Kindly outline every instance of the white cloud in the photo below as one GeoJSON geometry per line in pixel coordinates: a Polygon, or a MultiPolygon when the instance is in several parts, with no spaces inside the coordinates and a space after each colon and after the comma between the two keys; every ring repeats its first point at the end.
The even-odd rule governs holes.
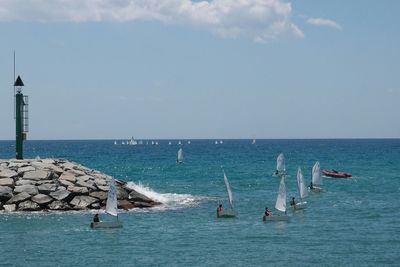
{"type": "Polygon", "coordinates": [[[259,42],[265,42],[286,36],[290,37],[303,38],[303,33],[296,25],[292,23],[290,18],[292,11],[291,4],[282,0],[210,0],[206,1],[178,0],[27,0],[23,1],[9,0],[1,0],[0,5],[0,21],[56,22],[99,22],[103,21],[114,22],[127,22],[141,20],[159,21],[166,24],[179,24],[204,29],[228,38],[247,37],[259,42]]]}
{"type": "Polygon", "coordinates": [[[308,18],[306,22],[309,24],[315,25],[318,26],[325,26],[330,27],[341,30],[341,26],[338,23],[334,21],[329,19],[317,18],[308,18]]]}

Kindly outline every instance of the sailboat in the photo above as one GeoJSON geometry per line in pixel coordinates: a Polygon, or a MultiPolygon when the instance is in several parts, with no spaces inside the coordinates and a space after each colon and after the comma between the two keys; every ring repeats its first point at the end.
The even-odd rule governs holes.
{"type": "Polygon", "coordinates": [[[181,147],[178,151],[177,156],[177,163],[183,163],[184,158],[183,155],[183,151],[181,147]]]}
{"type": "Polygon", "coordinates": [[[224,180],[228,196],[229,204],[229,209],[225,210],[222,210],[222,211],[218,217],[227,218],[232,218],[236,216],[236,214],[234,210],[233,209],[233,197],[229,182],[225,172],[224,173],[224,180]]]}
{"type": "Polygon", "coordinates": [[[117,145],[117,141],[114,141],[114,145],[117,145]]]}
{"type": "Polygon", "coordinates": [[[108,195],[106,205],[106,213],[117,218],[117,220],[112,221],[108,221],[92,222],[90,226],[95,229],[96,228],[121,228],[122,226],[122,222],[118,220],[117,201],[117,191],[114,178],[112,179],[109,186],[108,195]]]}
{"type": "Polygon", "coordinates": [[[130,140],[127,144],[132,145],[137,145],[137,141],[133,138],[133,135],[130,140]]]}
{"type": "Polygon", "coordinates": [[[285,214],[280,214],[267,216],[263,216],[263,221],[288,221],[290,217],[286,215],[286,192],[285,181],[284,183],[285,176],[281,174],[280,179],[281,177],[280,183],[279,190],[275,206],[276,210],[277,210],[284,213],[285,214]]]}
{"type": "Polygon", "coordinates": [[[306,208],[306,204],[307,202],[303,200],[307,195],[308,193],[305,184],[303,175],[300,167],[299,166],[297,173],[297,181],[298,189],[300,197],[300,202],[297,203],[293,206],[292,206],[295,210],[304,209],[306,208]]]}
{"type": "Polygon", "coordinates": [[[253,145],[256,144],[256,140],[257,139],[253,138],[252,143],[253,145]]]}
{"type": "Polygon", "coordinates": [[[321,192],[323,188],[319,187],[323,184],[321,175],[320,174],[320,164],[318,160],[314,165],[312,169],[312,178],[310,186],[310,190],[313,192],[321,192]]]}
{"type": "Polygon", "coordinates": [[[279,176],[279,177],[285,174],[285,159],[283,153],[280,153],[278,157],[277,158],[277,165],[275,173],[275,175],[279,176]]]}

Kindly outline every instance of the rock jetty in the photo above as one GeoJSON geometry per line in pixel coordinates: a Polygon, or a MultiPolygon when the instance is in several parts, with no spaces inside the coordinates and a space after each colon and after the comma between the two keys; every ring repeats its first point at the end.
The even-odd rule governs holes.
{"type": "MultiPolygon", "coordinates": [[[[18,160],[13,159],[11,160],[0,160],[0,209],[7,212],[22,211],[44,211],[53,210],[64,211],[71,210],[104,209],[106,204],[108,188],[109,183],[112,177],[95,170],[87,168],[76,163],[63,159],[50,159],[18,160]]],[[[161,204],[127,187],[125,182],[116,179],[118,204],[118,208],[127,210],[134,208],[149,208],[161,204]]]]}

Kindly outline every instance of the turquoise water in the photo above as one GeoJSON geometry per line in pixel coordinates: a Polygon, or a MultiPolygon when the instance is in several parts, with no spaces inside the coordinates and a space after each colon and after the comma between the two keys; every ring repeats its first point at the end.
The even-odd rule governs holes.
{"type": "MultiPolygon", "coordinates": [[[[175,164],[178,147],[176,139],[171,146],[166,139],[159,141],[160,145],[122,146],[113,144],[113,140],[103,141],[27,141],[25,145],[25,158],[60,157],[75,161],[127,181],[132,181],[135,188],[165,203],[161,207],[150,210],[138,210],[122,213],[119,218],[125,223],[123,229],[105,230],[92,230],[88,227],[93,214],[86,212],[0,214],[0,265],[11,266],[140,266],[261,266],[272,265],[291,266],[330,265],[377,266],[398,265],[400,242],[400,139],[390,140],[257,140],[256,145],[251,145],[251,140],[224,140],[223,145],[215,145],[213,140],[192,140],[190,146],[184,142],[185,163],[180,165],[175,164]],[[277,155],[281,152],[285,153],[287,173],[286,184],[288,197],[297,196],[296,171],[298,166],[302,167],[307,183],[313,163],[319,159],[322,168],[332,168],[352,172],[353,179],[324,178],[324,193],[309,195],[307,210],[287,213],[291,216],[290,222],[262,223],[261,216],[266,205],[273,211],[280,181],[271,175],[275,168],[277,155]],[[223,165],[232,186],[238,217],[234,219],[215,219],[215,208],[219,202],[227,203],[221,166],[223,165]]],[[[11,158],[14,154],[13,141],[0,141],[0,158],[11,158]]]]}

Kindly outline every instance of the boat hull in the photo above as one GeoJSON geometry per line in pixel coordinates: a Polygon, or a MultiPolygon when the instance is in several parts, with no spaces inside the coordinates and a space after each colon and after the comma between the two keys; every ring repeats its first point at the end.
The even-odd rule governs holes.
{"type": "Polygon", "coordinates": [[[314,185],[312,189],[310,188],[309,188],[311,192],[318,193],[323,191],[323,189],[319,187],[315,186],[314,185]]]}
{"type": "Polygon", "coordinates": [[[348,178],[352,177],[352,175],[351,173],[343,172],[338,172],[333,170],[325,169],[321,171],[323,172],[322,173],[326,176],[336,178],[348,178]]]}
{"type": "Polygon", "coordinates": [[[295,206],[293,206],[291,207],[295,210],[301,210],[306,208],[306,203],[308,202],[299,202],[298,204],[297,202],[295,206]]]}
{"type": "Polygon", "coordinates": [[[123,226],[122,222],[120,221],[105,221],[101,222],[92,222],[90,225],[90,226],[92,229],[107,228],[122,228],[123,226]]]}
{"type": "Polygon", "coordinates": [[[227,210],[229,211],[222,211],[218,217],[219,218],[232,218],[236,217],[236,213],[233,211],[227,210]]]}
{"type": "Polygon", "coordinates": [[[264,222],[271,221],[289,221],[289,216],[285,215],[272,215],[268,216],[263,216],[263,220],[264,222]]]}

